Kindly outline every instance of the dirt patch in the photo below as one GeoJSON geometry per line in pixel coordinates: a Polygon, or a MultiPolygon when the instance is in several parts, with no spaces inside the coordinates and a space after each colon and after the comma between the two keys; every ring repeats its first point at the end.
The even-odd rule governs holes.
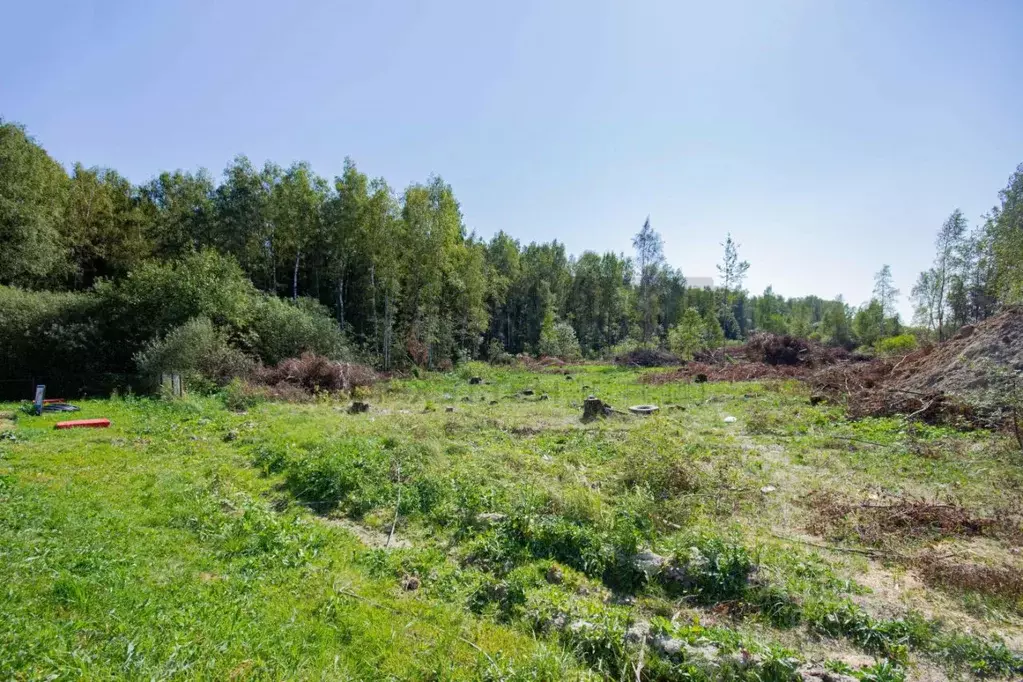
{"type": "Polygon", "coordinates": [[[364,545],[374,548],[402,549],[413,547],[410,542],[395,535],[388,544],[388,534],[364,526],[344,517],[330,517],[321,519],[324,523],[335,527],[342,528],[356,536],[364,545]]]}
{"type": "Polygon", "coordinates": [[[862,543],[878,547],[890,546],[894,540],[913,539],[934,540],[953,537],[964,537],[1004,535],[1018,536],[1018,526],[1004,515],[992,516],[979,516],[952,500],[940,501],[906,498],[889,498],[876,501],[857,502],[847,500],[824,491],[813,491],[807,496],[805,505],[817,514],[807,530],[819,536],[835,539],[857,539],[862,543]]]}

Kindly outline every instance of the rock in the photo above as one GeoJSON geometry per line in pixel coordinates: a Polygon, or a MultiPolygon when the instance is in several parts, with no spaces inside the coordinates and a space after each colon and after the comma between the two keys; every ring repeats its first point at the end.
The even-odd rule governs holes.
{"type": "Polygon", "coordinates": [[[591,629],[595,626],[593,624],[587,621],[581,620],[576,621],[568,625],[566,629],[572,632],[579,632],[583,630],[591,629]]]}
{"type": "Polygon", "coordinates": [[[584,390],[590,390],[591,388],[591,386],[587,385],[583,385],[582,388],[584,390]]]}
{"type": "Polygon", "coordinates": [[[651,647],[659,653],[670,658],[677,657],[682,651],[685,646],[685,642],[680,639],[674,638],[664,635],[658,635],[653,638],[651,642],[651,647]]]}
{"type": "Polygon", "coordinates": [[[640,621],[630,626],[624,633],[624,642],[631,644],[640,644],[646,641],[649,636],[650,628],[650,624],[645,621],[640,621]]]}
{"type": "Polygon", "coordinates": [[[414,575],[405,575],[401,582],[402,588],[406,591],[417,591],[421,584],[420,579],[414,575]]]}
{"type": "Polygon", "coordinates": [[[564,629],[567,623],[567,616],[564,614],[558,614],[552,618],[550,622],[550,626],[556,629],[564,629]]]}
{"type": "Polygon", "coordinates": [[[349,408],[348,411],[350,414],[367,413],[370,409],[370,405],[367,403],[359,401],[354,401],[349,408]]]}
{"type": "Polygon", "coordinates": [[[479,526],[489,527],[505,521],[507,519],[507,515],[499,512],[486,512],[478,514],[475,518],[475,523],[479,526]]]}
{"type": "Polygon", "coordinates": [[[642,573],[649,580],[660,572],[667,561],[664,557],[656,554],[649,550],[644,550],[633,556],[631,561],[633,568],[642,573]]]}
{"type": "Polygon", "coordinates": [[[490,400],[488,404],[492,406],[498,404],[498,401],[496,400],[490,400]]]}
{"type": "Polygon", "coordinates": [[[775,486],[769,485],[765,485],[767,486],[763,486],[760,490],[761,493],[768,494],[776,491],[777,490],[775,486]]]}
{"type": "Polygon", "coordinates": [[[449,400],[453,399],[453,397],[450,393],[446,393],[441,397],[445,400],[449,400]]]}
{"type": "Polygon", "coordinates": [[[846,675],[829,671],[818,665],[814,665],[809,667],[801,669],[797,671],[802,682],[856,682],[856,678],[846,675]]]}
{"type": "Polygon", "coordinates": [[[469,379],[469,384],[472,385],[479,385],[483,383],[483,381],[481,377],[477,376],[474,376],[469,379]]]}
{"type": "Polygon", "coordinates": [[[226,433],[223,439],[226,442],[231,442],[237,440],[239,436],[239,431],[232,429],[226,433]]]}
{"type": "Polygon", "coordinates": [[[735,423],[737,420],[737,418],[733,416],[727,416],[723,419],[724,423],[735,423]]]}
{"type": "Polygon", "coordinates": [[[564,574],[560,567],[555,565],[550,567],[546,573],[545,577],[548,583],[553,584],[562,584],[564,580],[564,574]]]}

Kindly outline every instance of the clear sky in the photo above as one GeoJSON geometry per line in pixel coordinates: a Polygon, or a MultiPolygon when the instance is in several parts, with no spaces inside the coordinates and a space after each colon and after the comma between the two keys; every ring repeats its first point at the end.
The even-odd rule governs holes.
{"type": "Polygon", "coordinates": [[[254,162],[307,160],[322,175],[336,175],[346,154],[371,176],[383,176],[398,190],[435,172],[453,185],[469,227],[486,238],[501,229],[524,241],[558,238],[575,254],[587,249],[625,251],[647,214],[664,239],[667,259],[690,276],[713,275],[726,231],[731,231],[751,264],[747,287],[758,292],[770,283],[783,295],[843,295],[855,305],[869,298],[874,271],[889,262],[904,295],[932,256],[933,232],[957,206],[974,222],[991,207],[1023,154],[1022,3],[1018,0],[889,0],[611,1],[419,2],[139,1],[7,2],[0,51],[0,117],[24,123],[57,160],[113,167],[138,183],[165,169],[206,167],[218,174],[235,154],[246,153],[254,162]]]}

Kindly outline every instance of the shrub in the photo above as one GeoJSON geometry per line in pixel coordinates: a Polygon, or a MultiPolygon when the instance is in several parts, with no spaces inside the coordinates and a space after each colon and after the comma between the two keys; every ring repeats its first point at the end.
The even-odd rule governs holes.
{"type": "Polygon", "coordinates": [[[172,330],[165,337],[152,340],[134,357],[140,373],[156,380],[161,372],[180,372],[194,388],[205,380],[219,386],[227,384],[232,378],[248,376],[255,367],[254,362],[240,351],[230,346],[225,332],[216,328],[208,318],[197,317],[172,330]]]}
{"type": "Polygon", "coordinates": [[[243,329],[251,318],[256,291],[235,261],[212,251],[203,251],[172,263],[145,263],[117,283],[99,282],[96,290],[104,322],[104,341],[118,348],[122,367],[129,368],[133,357],[150,340],[164,335],[194,318],[205,317],[218,327],[237,330],[243,329]]]}
{"type": "Polygon", "coordinates": [[[568,359],[575,359],[581,357],[580,347],[574,330],[568,322],[562,321],[555,322],[551,319],[545,319],[538,346],[539,355],[568,359]]]}
{"type": "Polygon", "coordinates": [[[312,353],[333,360],[340,360],[350,356],[344,336],[326,307],[311,299],[301,298],[295,303],[271,296],[259,296],[254,302],[246,340],[253,352],[266,364],[276,364],[288,358],[296,358],[306,353],[312,353]]]}
{"type": "Polygon", "coordinates": [[[79,293],[34,292],[11,287],[0,286],[0,388],[5,391],[0,397],[15,399],[30,396],[32,381],[46,384],[50,395],[64,393],[69,396],[83,389],[102,389],[106,380],[104,374],[112,345],[103,343],[102,330],[98,322],[98,300],[94,295],[79,293]]]}
{"type": "Polygon", "coordinates": [[[882,355],[903,355],[914,351],[917,347],[917,342],[916,337],[912,334],[907,333],[896,336],[885,338],[878,341],[876,345],[876,352],[882,355]]]}
{"type": "Polygon", "coordinates": [[[255,386],[236,377],[222,389],[221,396],[227,409],[240,412],[251,408],[266,400],[267,393],[265,388],[255,386]]]}
{"type": "Polygon", "coordinates": [[[697,309],[690,306],[684,313],[679,323],[670,330],[668,336],[668,346],[673,353],[685,360],[691,360],[694,353],[698,351],[704,347],[706,329],[697,309]]]}

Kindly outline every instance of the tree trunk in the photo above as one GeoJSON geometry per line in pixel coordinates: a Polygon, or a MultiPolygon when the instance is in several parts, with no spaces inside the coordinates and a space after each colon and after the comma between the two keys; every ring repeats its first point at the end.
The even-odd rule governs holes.
{"type": "Polygon", "coordinates": [[[297,302],[298,279],[299,267],[301,255],[301,250],[297,251],[294,265],[292,283],[292,298],[293,302],[297,302]]]}
{"type": "Polygon", "coordinates": [[[345,326],[344,292],[343,293],[344,280],[343,271],[339,275],[337,289],[338,315],[338,323],[341,330],[343,331],[345,326]]]}

